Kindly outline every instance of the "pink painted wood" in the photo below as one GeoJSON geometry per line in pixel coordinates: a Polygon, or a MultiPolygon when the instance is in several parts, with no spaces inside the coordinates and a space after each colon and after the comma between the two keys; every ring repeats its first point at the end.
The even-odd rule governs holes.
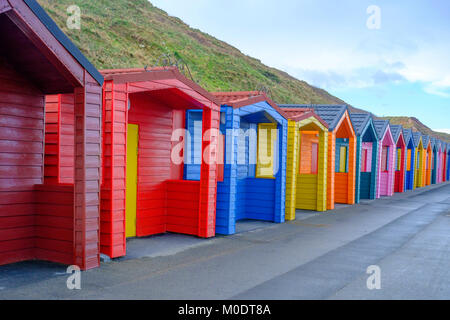
{"type": "Polygon", "coordinates": [[[379,142],[379,151],[380,149],[378,160],[379,161],[377,177],[377,198],[380,198],[382,196],[392,196],[394,193],[395,171],[394,164],[396,148],[389,126],[385,132],[383,138],[379,142]],[[389,162],[386,171],[382,170],[382,159],[383,147],[389,147],[389,162]]]}
{"type": "Polygon", "coordinates": [[[362,145],[362,149],[367,151],[366,168],[361,168],[361,172],[371,172],[372,164],[372,159],[373,143],[371,142],[363,142],[362,145]]]}

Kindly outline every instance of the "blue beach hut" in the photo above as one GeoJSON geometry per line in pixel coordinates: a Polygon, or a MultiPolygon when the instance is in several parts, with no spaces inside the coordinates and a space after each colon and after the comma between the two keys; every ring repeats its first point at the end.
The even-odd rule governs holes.
{"type": "Polygon", "coordinates": [[[413,138],[412,129],[403,129],[403,133],[405,141],[406,147],[406,157],[405,180],[405,190],[414,190],[414,181],[416,154],[416,147],[417,147],[413,138]]]}
{"type": "MultiPolygon", "coordinates": [[[[221,103],[220,136],[224,137],[224,147],[223,158],[219,160],[221,168],[218,179],[216,222],[216,234],[234,234],[236,230],[236,222],[243,219],[269,221],[277,223],[284,222],[285,214],[286,157],[287,153],[287,131],[288,125],[287,116],[262,92],[219,92],[213,94],[221,103]]],[[[186,127],[189,132],[186,142],[185,178],[189,180],[198,180],[200,175],[199,162],[201,157],[199,144],[201,140],[200,131],[195,128],[201,128],[201,111],[188,110],[186,117],[186,127]]]]}
{"type": "Polygon", "coordinates": [[[361,199],[375,199],[376,195],[378,155],[378,139],[371,115],[367,113],[351,113],[350,116],[357,138],[356,159],[355,193],[355,202],[359,203],[361,199]]]}

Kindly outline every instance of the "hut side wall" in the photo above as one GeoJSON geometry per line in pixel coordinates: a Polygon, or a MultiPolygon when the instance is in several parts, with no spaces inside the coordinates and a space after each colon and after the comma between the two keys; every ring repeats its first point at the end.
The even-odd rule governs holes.
{"type": "Polygon", "coordinates": [[[16,72],[0,56],[0,192],[0,265],[35,258],[35,226],[36,209],[34,205],[34,186],[43,183],[44,126],[44,95],[22,76],[16,72]]]}
{"type": "Polygon", "coordinates": [[[59,94],[46,96],[45,114],[46,114],[45,144],[45,183],[74,183],[74,136],[75,132],[74,113],[74,98],[73,94],[59,94]]]}

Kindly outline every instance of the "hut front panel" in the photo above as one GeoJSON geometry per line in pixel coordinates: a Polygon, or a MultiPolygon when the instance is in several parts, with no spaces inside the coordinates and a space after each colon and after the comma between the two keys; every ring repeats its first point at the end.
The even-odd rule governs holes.
{"type": "Polygon", "coordinates": [[[297,178],[296,209],[313,210],[317,210],[317,175],[313,174],[300,174],[297,178]]]}
{"type": "Polygon", "coordinates": [[[167,181],[167,210],[166,227],[167,231],[194,235],[198,235],[199,221],[199,205],[200,181],[184,181],[178,180],[176,181],[167,181]]]}
{"type": "MultiPolygon", "coordinates": [[[[447,181],[450,180],[450,150],[447,153],[446,161],[447,175],[447,179],[446,179],[447,181]]],[[[450,148],[450,144],[449,147],[450,148]]]]}
{"type": "Polygon", "coordinates": [[[46,114],[45,149],[45,183],[61,183],[74,184],[74,143],[75,129],[74,98],[74,94],[60,94],[58,95],[50,95],[46,96],[45,114],[46,114]]]}
{"type": "Polygon", "coordinates": [[[336,136],[334,132],[329,132],[328,141],[328,151],[327,153],[328,157],[327,161],[328,165],[327,182],[327,209],[330,210],[334,209],[335,205],[335,163],[336,141],[336,136]]]}
{"type": "Polygon", "coordinates": [[[275,205],[276,201],[275,196],[276,195],[275,188],[275,179],[248,178],[242,181],[245,183],[245,212],[243,218],[268,221],[274,221],[275,205]]]}
{"type": "Polygon", "coordinates": [[[360,185],[361,191],[361,199],[370,199],[371,190],[372,186],[371,179],[372,181],[372,173],[370,172],[361,172],[361,187],[360,185]]]}
{"type": "Polygon", "coordinates": [[[17,73],[0,57],[0,265],[34,258],[35,238],[35,220],[36,210],[34,204],[34,185],[43,183],[44,125],[44,96],[31,84],[27,80],[17,73]]]}
{"type": "Polygon", "coordinates": [[[222,182],[218,182],[217,187],[216,225],[216,232],[220,234],[235,234],[236,209],[236,199],[239,195],[236,181],[237,169],[236,163],[232,162],[231,159],[237,159],[238,152],[237,147],[238,144],[237,137],[228,134],[232,133],[232,129],[240,123],[240,118],[237,111],[230,107],[222,107],[221,109],[225,116],[225,124],[220,124],[220,129],[223,134],[226,134],[224,151],[225,153],[224,178],[222,182]]]}
{"type": "Polygon", "coordinates": [[[126,139],[128,98],[126,85],[117,85],[110,81],[104,83],[103,102],[103,125],[102,146],[103,152],[101,198],[101,252],[111,257],[117,257],[125,255],[126,250],[125,241],[125,211],[126,203],[125,199],[126,187],[125,183],[126,167],[126,139]]]}
{"type": "Polygon", "coordinates": [[[299,135],[300,133],[298,129],[295,121],[289,120],[288,123],[288,136],[287,147],[286,186],[286,214],[285,216],[286,220],[294,220],[295,218],[296,201],[297,191],[297,182],[296,182],[298,167],[299,145],[299,135]]]}

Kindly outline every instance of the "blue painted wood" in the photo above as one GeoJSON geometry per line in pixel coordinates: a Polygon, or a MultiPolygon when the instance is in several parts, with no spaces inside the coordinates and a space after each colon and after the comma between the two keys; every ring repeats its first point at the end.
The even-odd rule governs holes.
{"type": "Polygon", "coordinates": [[[436,184],[437,182],[437,175],[438,157],[438,151],[436,147],[435,147],[433,151],[433,158],[434,156],[433,163],[433,168],[431,174],[431,182],[432,184],[436,184]]]}
{"type": "Polygon", "coordinates": [[[378,164],[378,154],[379,150],[378,145],[378,137],[371,117],[368,117],[364,123],[364,127],[354,131],[357,135],[356,161],[355,184],[355,203],[360,203],[360,199],[375,199],[376,197],[377,172],[378,164]],[[361,172],[362,154],[362,146],[363,142],[372,142],[372,149],[371,172],[361,172]]]}
{"type": "MultiPolygon", "coordinates": [[[[412,136],[407,143],[407,150],[411,150],[411,162],[410,166],[411,170],[409,172],[407,169],[407,163],[405,165],[405,190],[413,190],[414,188],[414,179],[415,169],[414,171],[415,165],[414,166],[415,160],[415,156],[416,150],[412,136]]],[[[407,157],[406,155],[405,158],[405,162],[407,162],[407,157]]]]}
{"type": "Polygon", "coordinates": [[[447,146],[448,151],[447,152],[447,158],[446,160],[447,164],[447,168],[446,181],[449,181],[450,179],[450,142],[447,146]]]}
{"type": "MultiPolygon", "coordinates": [[[[221,112],[225,113],[225,124],[221,124],[221,131],[225,136],[225,152],[224,181],[218,183],[216,217],[216,234],[234,234],[236,230],[236,221],[247,219],[269,221],[280,223],[284,222],[285,214],[285,197],[287,142],[287,121],[269,104],[264,101],[235,109],[224,104],[221,108],[221,112]],[[278,123],[278,156],[275,160],[274,168],[276,173],[273,179],[265,179],[255,178],[256,167],[249,157],[253,149],[256,156],[256,131],[258,123],[269,123],[267,122],[278,123]],[[238,136],[232,132],[241,129],[248,134],[238,136]]],[[[195,164],[185,164],[186,179],[197,180],[201,177],[195,164]]],[[[194,120],[201,119],[201,115],[189,115],[196,112],[188,109],[186,119],[186,129],[193,134],[194,120]]],[[[197,139],[191,139],[187,145],[187,149],[193,149],[197,139]]],[[[193,154],[189,153],[190,160],[193,154]]]]}
{"type": "Polygon", "coordinates": [[[192,147],[185,149],[184,168],[184,180],[193,180],[200,181],[201,156],[202,126],[202,110],[191,110],[186,113],[186,128],[189,133],[186,137],[186,144],[192,147]]]}

